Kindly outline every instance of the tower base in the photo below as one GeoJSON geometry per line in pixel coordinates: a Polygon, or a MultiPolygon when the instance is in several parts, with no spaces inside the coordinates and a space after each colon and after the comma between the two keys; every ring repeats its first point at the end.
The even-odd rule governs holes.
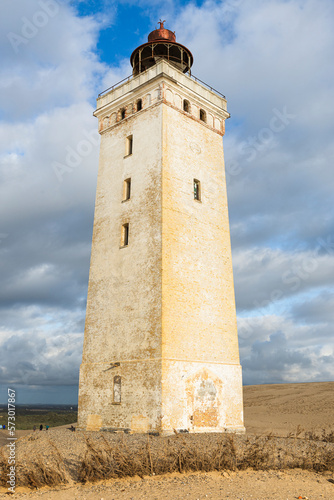
{"type": "Polygon", "coordinates": [[[207,363],[196,361],[189,361],[158,359],[148,360],[124,361],[114,363],[85,363],[81,365],[79,397],[79,415],[78,430],[142,433],[158,433],[166,436],[175,432],[210,433],[244,433],[241,366],[237,364],[207,363]],[[114,400],[114,380],[121,380],[121,391],[118,395],[119,401],[114,400]],[[112,364],[116,369],[107,369],[112,364]]]}

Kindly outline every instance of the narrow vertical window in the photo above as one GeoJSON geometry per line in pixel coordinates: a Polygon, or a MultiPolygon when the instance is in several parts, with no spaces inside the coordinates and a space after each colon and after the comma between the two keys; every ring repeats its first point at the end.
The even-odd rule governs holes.
{"type": "Polygon", "coordinates": [[[126,138],[126,148],[125,155],[127,156],[132,155],[133,149],[133,136],[131,135],[126,138]]]}
{"type": "Polygon", "coordinates": [[[201,201],[201,192],[200,181],[194,179],[193,183],[194,195],[194,199],[198,201],[201,201]]]}
{"type": "Polygon", "coordinates": [[[123,247],[128,246],[129,242],[129,224],[127,223],[122,225],[121,242],[121,246],[123,247]]]}
{"type": "Polygon", "coordinates": [[[126,110],[127,109],[123,108],[121,110],[121,120],[125,119],[126,114],[126,110]]]}
{"type": "Polygon", "coordinates": [[[136,107],[137,111],[140,111],[142,108],[142,99],[139,99],[137,102],[136,107]]]}
{"type": "Polygon", "coordinates": [[[188,100],[184,100],[183,103],[183,110],[188,113],[190,113],[190,104],[188,100]]]}
{"type": "Polygon", "coordinates": [[[202,109],[200,109],[200,120],[204,122],[206,122],[206,112],[202,109]]]}
{"type": "Polygon", "coordinates": [[[127,178],[129,179],[124,180],[123,185],[123,201],[129,200],[131,195],[131,178],[127,178]]]}
{"type": "Polygon", "coordinates": [[[121,376],[117,376],[114,376],[113,385],[113,403],[120,404],[121,402],[121,376]]]}

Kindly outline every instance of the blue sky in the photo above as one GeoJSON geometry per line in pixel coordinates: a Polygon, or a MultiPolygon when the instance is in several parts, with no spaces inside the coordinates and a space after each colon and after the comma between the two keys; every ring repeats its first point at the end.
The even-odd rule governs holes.
{"type": "Polygon", "coordinates": [[[210,0],[202,2],[113,1],[3,0],[0,27],[1,38],[0,93],[0,280],[0,402],[6,402],[7,386],[17,387],[18,403],[76,403],[79,368],[81,359],[98,159],[97,122],[92,115],[98,93],[130,74],[129,58],[133,50],[145,40],[160,18],[166,20],[166,27],[176,32],[177,40],[188,47],[194,55],[193,73],[226,95],[231,118],[227,121],[224,143],[241,360],[245,384],[304,382],[333,380],[334,258],[333,174],[334,146],[333,92],[334,6],[332,0],[210,0]],[[61,179],[56,172],[60,164],[68,167],[61,179]],[[82,152],[83,140],[88,148],[82,152]]]}

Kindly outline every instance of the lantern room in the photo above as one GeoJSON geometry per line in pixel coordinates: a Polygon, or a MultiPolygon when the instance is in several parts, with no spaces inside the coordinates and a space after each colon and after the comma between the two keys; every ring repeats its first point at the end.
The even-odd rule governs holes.
{"type": "Polygon", "coordinates": [[[190,69],[193,63],[193,57],[190,51],[182,45],[176,42],[175,32],[170,31],[164,27],[164,21],[159,20],[160,27],[149,34],[147,43],[143,44],[134,50],[130,58],[130,60],[133,70],[133,75],[135,76],[155,65],[159,60],[164,59],[168,60],[171,64],[175,66],[184,73],[190,72],[190,69]]]}

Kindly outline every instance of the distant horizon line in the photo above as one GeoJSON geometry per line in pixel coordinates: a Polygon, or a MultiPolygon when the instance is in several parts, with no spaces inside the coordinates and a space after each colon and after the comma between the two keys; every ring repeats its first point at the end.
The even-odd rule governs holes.
{"type": "MultiPolygon", "coordinates": [[[[334,380],[324,380],[322,381],[296,382],[267,382],[259,384],[245,383],[244,382],[243,387],[256,386],[282,385],[305,384],[315,384],[334,383],[334,380]]],[[[56,407],[63,406],[67,406],[78,407],[78,402],[77,399],[75,403],[44,403],[40,402],[32,403],[33,402],[25,403],[17,403],[15,407],[30,406],[28,407],[35,406],[56,407]]],[[[7,409],[7,402],[3,402],[5,403],[0,403],[0,409],[7,409]]]]}

